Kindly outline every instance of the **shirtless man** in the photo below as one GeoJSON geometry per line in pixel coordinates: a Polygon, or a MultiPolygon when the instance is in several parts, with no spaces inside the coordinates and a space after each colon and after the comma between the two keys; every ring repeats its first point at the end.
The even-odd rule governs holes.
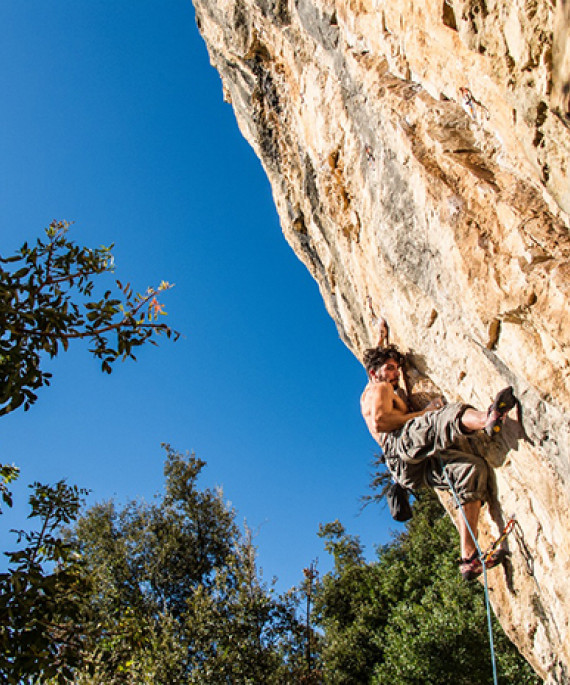
{"type": "MultiPolygon", "coordinates": [[[[511,387],[501,391],[487,413],[460,403],[445,405],[442,398],[435,399],[423,410],[411,413],[399,387],[400,371],[402,356],[395,346],[371,348],[364,353],[364,362],[369,381],[361,397],[361,411],[371,434],[383,450],[387,467],[395,480],[405,487],[413,490],[423,487],[449,489],[442,468],[443,463],[458,497],[471,530],[476,537],[481,504],[487,499],[487,480],[489,467],[486,461],[480,457],[451,448],[459,436],[483,430],[490,434],[500,432],[503,419],[516,403],[511,387]]],[[[482,566],[475,543],[462,516],[458,517],[461,550],[460,571],[465,580],[472,580],[482,573],[482,566]]],[[[503,560],[505,554],[497,552],[486,563],[486,568],[492,568],[503,560]]]]}

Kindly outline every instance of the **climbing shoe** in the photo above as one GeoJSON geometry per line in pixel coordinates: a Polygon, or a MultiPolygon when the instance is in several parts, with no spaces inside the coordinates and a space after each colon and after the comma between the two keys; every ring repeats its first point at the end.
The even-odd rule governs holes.
{"type": "Polygon", "coordinates": [[[514,394],[512,386],[511,385],[499,392],[494,401],[488,410],[488,420],[484,430],[490,436],[498,434],[502,429],[504,419],[510,410],[517,406],[518,401],[514,394]]]}
{"type": "MultiPolygon", "coordinates": [[[[462,578],[467,581],[471,581],[480,576],[483,571],[483,565],[476,551],[471,557],[459,560],[459,567],[462,578]]],[[[499,549],[487,558],[485,565],[486,569],[489,570],[502,563],[508,554],[506,550],[499,549]]]]}

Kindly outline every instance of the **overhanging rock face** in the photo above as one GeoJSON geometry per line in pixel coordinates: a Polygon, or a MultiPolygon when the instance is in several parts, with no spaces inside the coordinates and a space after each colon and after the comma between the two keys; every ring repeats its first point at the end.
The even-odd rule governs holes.
{"type": "MultiPolygon", "coordinates": [[[[523,404],[527,441],[513,430],[504,439],[480,444],[496,467],[498,501],[493,517],[517,515],[517,528],[511,539],[512,569],[490,573],[493,605],[504,627],[541,676],[551,683],[567,683],[570,676],[570,564],[569,357],[570,319],[567,313],[570,279],[568,216],[570,209],[570,8],[567,0],[329,0],[194,0],[198,24],[242,132],[259,156],[269,178],[285,236],[318,283],[325,303],[346,343],[358,357],[376,336],[366,304],[368,296],[390,323],[393,341],[412,353],[418,369],[451,400],[461,400],[484,408],[502,386],[513,384],[523,404]]],[[[483,523],[483,538],[497,532],[488,512],[483,523]]]]}

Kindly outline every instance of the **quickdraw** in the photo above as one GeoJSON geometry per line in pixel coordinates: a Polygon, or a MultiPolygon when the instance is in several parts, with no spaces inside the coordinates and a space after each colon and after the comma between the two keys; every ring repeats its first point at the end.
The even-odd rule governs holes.
{"type": "Polygon", "coordinates": [[[487,563],[495,551],[502,543],[512,531],[516,523],[516,517],[513,515],[508,521],[500,535],[480,557],[483,562],[487,563]]]}

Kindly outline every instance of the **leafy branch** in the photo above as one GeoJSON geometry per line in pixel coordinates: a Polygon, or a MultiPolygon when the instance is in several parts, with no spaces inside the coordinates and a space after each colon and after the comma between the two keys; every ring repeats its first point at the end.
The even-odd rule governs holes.
{"type": "Polygon", "coordinates": [[[75,545],[60,536],[61,525],[67,525],[76,519],[87,491],[60,481],[54,487],[34,483],[31,487],[33,491],[29,500],[31,508],[30,518],[38,518],[40,522],[39,531],[16,531],[19,545],[24,540],[27,546],[15,551],[5,553],[8,558],[8,570],[0,574],[0,673],[6,683],[20,683],[23,673],[32,678],[29,682],[38,682],[39,675],[56,678],[57,682],[69,682],[70,666],[80,661],[82,644],[85,638],[81,599],[91,587],[75,545]]]}
{"type": "Polygon", "coordinates": [[[11,491],[7,487],[11,482],[17,479],[19,473],[19,469],[16,465],[0,464],[0,496],[2,500],[8,507],[12,507],[13,500],[11,491]]]}
{"type": "Polygon", "coordinates": [[[47,238],[39,239],[32,248],[26,242],[15,255],[0,260],[0,416],[23,406],[26,411],[37,399],[36,391],[44,385],[49,385],[51,374],[42,370],[41,365],[43,353],[55,358],[61,349],[67,350],[72,339],[87,339],[90,343],[89,351],[101,362],[103,372],[111,373],[113,363],[119,359],[135,358],[134,350],[147,342],[154,344],[153,336],[163,334],[176,340],[180,334],[158,320],[165,312],[158,296],[173,286],[164,280],[155,288],[149,288],[143,293],[135,293],[129,283],[116,282],[118,292],[106,291],[101,299],[93,299],[94,277],[115,270],[111,247],[89,248],[79,246],[67,238],[70,223],[54,220],[45,231],[47,238]]]}

